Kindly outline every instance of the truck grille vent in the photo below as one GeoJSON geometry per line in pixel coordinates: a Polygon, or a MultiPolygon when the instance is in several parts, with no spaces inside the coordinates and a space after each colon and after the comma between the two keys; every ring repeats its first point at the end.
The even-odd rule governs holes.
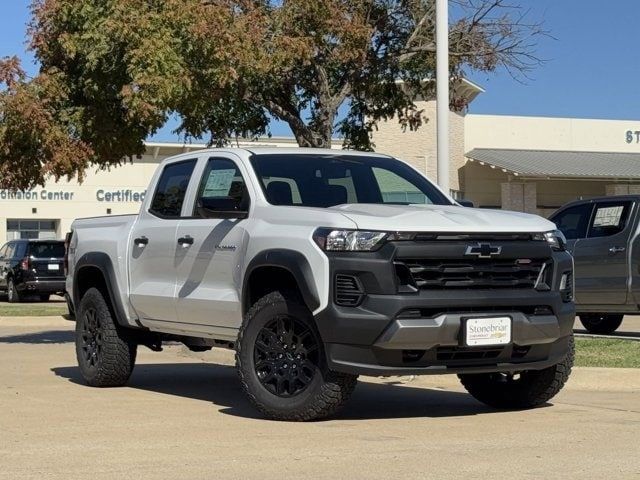
{"type": "Polygon", "coordinates": [[[495,359],[501,354],[505,347],[483,349],[462,347],[437,347],[437,360],[443,361],[452,360],[470,360],[491,359],[495,359]]]}
{"type": "Polygon", "coordinates": [[[481,289],[486,288],[533,288],[536,284],[541,269],[545,262],[538,259],[482,260],[470,263],[468,259],[457,260],[406,259],[401,262],[396,262],[396,271],[401,283],[403,278],[407,279],[407,269],[410,274],[410,279],[414,287],[421,289],[469,288],[481,289]]]}
{"type": "Polygon", "coordinates": [[[350,275],[338,274],[335,278],[335,303],[342,306],[354,307],[360,304],[364,296],[364,291],[356,277],[350,275]]]}

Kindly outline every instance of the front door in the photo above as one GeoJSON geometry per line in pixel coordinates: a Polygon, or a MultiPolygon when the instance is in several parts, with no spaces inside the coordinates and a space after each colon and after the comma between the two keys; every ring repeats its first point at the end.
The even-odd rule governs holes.
{"type": "Polygon", "coordinates": [[[197,162],[196,158],[167,164],[160,175],[149,208],[143,208],[129,238],[130,301],[141,320],[175,321],[177,316],[175,306],[176,274],[176,255],[179,250],[177,243],[177,229],[181,216],[188,185],[197,162]]]}
{"type": "Polygon", "coordinates": [[[633,228],[633,220],[632,210],[634,205],[633,201],[608,200],[596,202],[589,226],[587,237],[578,241],[573,251],[576,276],[576,300],[579,305],[623,305],[627,302],[629,268],[628,267],[628,250],[629,238],[633,228]]]}
{"type": "Polygon", "coordinates": [[[179,322],[191,324],[193,329],[211,332],[215,330],[217,335],[223,337],[227,334],[233,339],[241,321],[240,276],[241,260],[246,249],[247,235],[244,226],[248,220],[242,218],[248,211],[250,200],[244,175],[236,162],[230,157],[207,158],[192,207],[192,217],[180,220],[177,233],[178,239],[176,305],[179,322]]]}

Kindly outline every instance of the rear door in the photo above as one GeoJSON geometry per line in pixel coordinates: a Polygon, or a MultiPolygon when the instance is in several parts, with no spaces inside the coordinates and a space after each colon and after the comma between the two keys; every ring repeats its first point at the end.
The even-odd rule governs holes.
{"type": "Polygon", "coordinates": [[[249,211],[250,199],[246,180],[247,174],[232,155],[204,158],[195,198],[191,202],[192,207],[191,218],[183,218],[178,226],[177,241],[176,272],[177,276],[176,305],[179,321],[195,328],[201,327],[203,331],[210,331],[214,326],[222,337],[227,332],[233,337],[241,319],[241,303],[238,297],[241,259],[245,252],[247,236],[244,226],[247,220],[241,218],[249,211]]]}
{"type": "Polygon", "coordinates": [[[41,241],[37,242],[22,243],[18,248],[24,249],[16,253],[19,258],[29,257],[30,267],[35,276],[44,280],[60,280],[64,278],[64,269],[63,264],[65,251],[64,242],[60,241],[41,241]],[[28,247],[28,251],[25,251],[26,247],[28,247]]]}
{"type": "Polygon", "coordinates": [[[129,261],[130,301],[140,318],[149,320],[174,322],[176,318],[175,300],[176,268],[175,260],[178,250],[176,242],[177,227],[183,214],[184,202],[197,159],[186,159],[166,164],[159,175],[151,201],[145,205],[132,229],[128,253],[129,261]]]}
{"type": "Polygon", "coordinates": [[[619,200],[614,199],[595,202],[589,225],[587,237],[577,242],[573,252],[576,272],[576,299],[578,304],[585,305],[620,305],[625,304],[627,299],[629,271],[628,250],[629,238],[634,228],[633,213],[636,204],[630,200],[619,200]]]}

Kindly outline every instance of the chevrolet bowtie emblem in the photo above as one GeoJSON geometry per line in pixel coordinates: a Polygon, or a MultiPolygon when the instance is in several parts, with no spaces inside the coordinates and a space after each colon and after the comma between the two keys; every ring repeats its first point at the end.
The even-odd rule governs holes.
{"type": "Polygon", "coordinates": [[[480,243],[476,245],[471,245],[467,247],[465,254],[471,256],[476,256],[479,258],[490,258],[493,256],[501,254],[502,247],[498,246],[493,246],[488,243],[480,243]]]}

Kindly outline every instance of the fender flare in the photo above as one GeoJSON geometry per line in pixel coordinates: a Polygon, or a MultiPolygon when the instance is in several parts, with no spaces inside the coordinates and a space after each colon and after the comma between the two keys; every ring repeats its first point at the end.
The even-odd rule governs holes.
{"type": "Polygon", "coordinates": [[[276,267],[281,268],[289,272],[294,278],[302,295],[304,302],[311,312],[318,308],[320,304],[314,278],[313,272],[309,263],[305,256],[298,251],[286,249],[271,249],[262,251],[253,257],[246,268],[242,288],[242,299],[243,313],[251,306],[247,305],[248,286],[248,282],[253,272],[257,269],[263,267],[276,267]]]}
{"type": "Polygon", "coordinates": [[[88,252],[78,259],[74,268],[73,289],[72,296],[74,305],[76,309],[79,304],[81,299],[79,295],[78,274],[83,268],[90,267],[97,268],[102,274],[106,287],[110,303],[116,318],[117,323],[122,327],[133,328],[126,320],[127,317],[118,292],[117,285],[118,285],[113,264],[110,257],[106,253],[100,252],[88,252]]]}

